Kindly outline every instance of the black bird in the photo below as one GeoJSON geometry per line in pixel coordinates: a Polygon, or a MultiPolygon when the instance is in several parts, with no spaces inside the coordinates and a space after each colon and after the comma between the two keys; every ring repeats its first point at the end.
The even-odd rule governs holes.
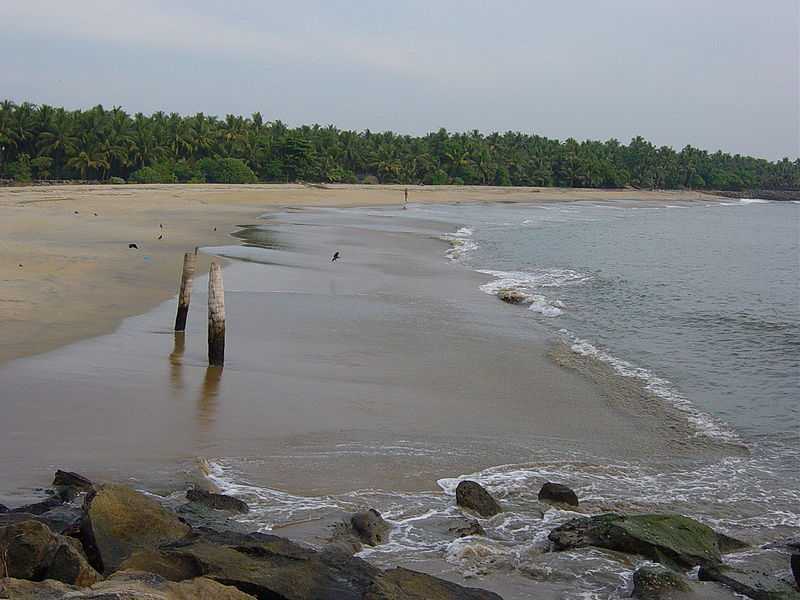
{"type": "Polygon", "coordinates": [[[213,231],[216,232],[217,230],[216,226],[215,228],[214,226],[213,231]]]}
{"type": "Polygon", "coordinates": [[[163,238],[163,234],[160,234],[157,239],[160,240],[163,238]]]}
{"type": "Polygon", "coordinates": [[[97,213],[93,213],[94,216],[98,216],[98,214],[97,213]]]}
{"type": "Polygon", "coordinates": [[[331,262],[334,262],[341,257],[339,251],[336,251],[333,255],[331,262]]]}
{"type": "Polygon", "coordinates": [[[128,248],[131,249],[139,249],[137,244],[133,243],[129,243],[128,248]]]}
{"type": "Polygon", "coordinates": [[[75,214],[77,214],[75,215],[79,214],[79,211],[75,210],[74,213],[75,214]]]}

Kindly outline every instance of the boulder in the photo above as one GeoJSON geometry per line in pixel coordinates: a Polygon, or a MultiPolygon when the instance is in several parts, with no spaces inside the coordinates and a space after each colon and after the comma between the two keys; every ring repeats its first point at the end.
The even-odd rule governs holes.
{"type": "Polygon", "coordinates": [[[168,581],[150,573],[134,572],[118,572],[106,580],[90,587],[81,589],[74,586],[69,586],[50,580],[35,582],[16,579],[0,580],[0,596],[20,600],[61,600],[65,598],[80,600],[253,600],[253,596],[244,593],[231,586],[226,586],[206,578],[198,578],[177,583],[168,581]]]}
{"type": "Polygon", "coordinates": [[[724,565],[720,564],[703,566],[699,571],[698,576],[701,581],[713,581],[723,584],[738,593],[757,600],[800,600],[800,592],[796,591],[794,583],[786,575],[786,555],[783,551],[769,550],[751,552],[746,555],[738,557],[735,565],[724,565]]]}
{"type": "Polygon", "coordinates": [[[198,488],[194,488],[187,491],[186,497],[190,502],[197,503],[216,510],[223,510],[241,513],[247,513],[249,509],[248,505],[243,501],[231,496],[209,492],[198,488]]]}
{"type": "Polygon", "coordinates": [[[542,487],[538,494],[538,499],[545,502],[575,506],[579,505],[578,497],[572,489],[565,485],[557,483],[546,482],[542,487]]]}
{"type": "Polygon", "coordinates": [[[0,514],[8,512],[9,510],[5,505],[1,504],[0,505],[0,514]]]}
{"type": "Polygon", "coordinates": [[[106,574],[116,571],[122,562],[138,549],[155,548],[162,544],[182,539],[189,533],[190,527],[184,523],[173,513],[167,510],[157,501],[123,485],[103,484],[87,496],[84,508],[86,516],[80,533],[90,561],[96,569],[106,574]]]}
{"type": "Polygon", "coordinates": [[[72,537],[80,537],[80,529],[84,515],[83,511],[79,508],[67,505],[60,505],[42,514],[35,514],[20,512],[11,512],[0,514],[0,526],[4,526],[31,520],[37,521],[46,524],[53,532],[72,537]]]}
{"type": "Polygon", "coordinates": [[[632,597],[642,600],[663,600],[675,595],[675,592],[689,592],[691,588],[686,577],[677,572],[662,566],[644,566],[636,570],[633,575],[633,588],[632,597]]]}
{"type": "Polygon", "coordinates": [[[453,534],[459,538],[478,535],[479,536],[485,536],[486,532],[480,523],[474,519],[464,519],[462,522],[453,524],[448,528],[448,532],[453,534]]]}
{"type": "Polygon", "coordinates": [[[790,565],[791,569],[795,582],[796,586],[800,589],[800,554],[792,553],[790,560],[790,565]]]}
{"type": "Polygon", "coordinates": [[[64,502],[60,497],[53,496],[42,501],[35,503],[23,506],[11,510],[8,512],[17,513],[23,513],[39,515],[64,504],[64,502]]]}
{"type": "Polygon", "coordinates": [[[391,525],[385,521],[377,510],[371,509],[354,514],[350,517],[350,523],[354,531],[360,540],[364,543],[371,546],[376,546],[388,541],[391,529],[391,525]]]}
{"type": "Polygon", "coordinates": [[[365,595],[364,600],[392,600],[415,599],[438,600],[503,600],[500,596],[492,592],[475,588],[468,588],[425,574],[403,568],[394,568],[383,573],[380,578],[380,590],[372,590],[365,595]]]}
{"type": "Polygon", "coordinates": [[[548,537],[556,551],[590,546],[594,546],[627,553],[639,554],[651,560],[680,569],[686,569],[699,565],[713,565],[721,563],[721,556],[716,531],[686,516],[674,514],[655,514],[625,515],[610,513],[597,516],[573,519],[550,532],[548,537]]]}
{"type": "Polygon", "coordinates": [[[503,301],[510,304],[523,304],[531,301],[528,295],[513,289],[500,289],[497,294],[498,298],[503,301]]]}
{"type": "Polygon", "coordinates": [[[58,496],[66,500],[71,500],[79,493],[83,492],[88,493],[94,489],[92,482],[87,478],[79,474],[73,472],[63,471],[59,469],[55,473],[53,482],[52,484],[58,496]]]}
{"type": "Polygon", "coordinates": [[[409,571],[401,574],[386,573],[363,560],[336,549],[320,552],[276,536],[258,533],[217,532],[206,530],[195,532],[183,540],[162,546],[160,552],[167,559],[182,558],[186,565],[194,565],[195,573],[261,598],[279,598],[283,600],[333,600],[454,599],[497,599],[496,595],[478,590],[472,590],[425,575],[409,571]]]}
{"type": "Polygon", "coordinates": [[[460,481],[456,489],[456,503],[460,506],[474,511],[484,517],[490,517],[502,512],[502,508],[498,502],[478,483],[470,480],[460,481]]]}
{"type": "Polygon", "coordinates": [[[99,578],[98,574],[90,565],[81,552],[79,543],[72,539],[54,533],[45,524],[30,520],[0,527],[0,547],[4,552],[5,574],[10,577],[33,580],[53,579],[64,583],[85,586],[95,583],[99,578]]]}

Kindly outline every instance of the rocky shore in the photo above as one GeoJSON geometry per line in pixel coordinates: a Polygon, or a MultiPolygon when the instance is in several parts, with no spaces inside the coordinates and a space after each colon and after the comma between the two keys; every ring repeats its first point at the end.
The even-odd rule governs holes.
{"type": "MultiPolygon", "coordinates": [[[[102,598],[199,599],[400,599],[485,600],[501,598],[493,592],[464,586],[403,567],[381,570],[355,555],[366,545],[376,546],[390,541],[392,526],[373,508],[328,523],[325,537],[314,547],[274,535],[247,531],[231,517],[250,510],[240,499],[195,487],[186,492],[186,503],[172,511],[153,496],[116,483],[95,484],[79,474],[58,470],[47,496],[41,502],[10,509],[0,504],[0,598],[19,599],[102,598]]],[[[651,561],[634,572],[632,597],[643,599],[704,599],[722,588],[759,600],[800,598],[800,547],[795,540],[756,549],[685,516],[674,514],[605,514],[574,518],[549,532],[550,552],[570,551],[590,546],[625,555],[636,555],[651,561]],[[728,553],[737,553],[735,562],[722,559],[728,553]],[[697,578],[686,576],[698,569],[697,578]]],[[[447,530],[454,538],[486,535],[479,521],[503,511],[503,506],[475,481],[461,481],[455,499],[464,516],[447,530]]],[[[538,495],[542,506],[576,507],[580,501],[572,490],[562,484],[546,483],[538,495]]]]}

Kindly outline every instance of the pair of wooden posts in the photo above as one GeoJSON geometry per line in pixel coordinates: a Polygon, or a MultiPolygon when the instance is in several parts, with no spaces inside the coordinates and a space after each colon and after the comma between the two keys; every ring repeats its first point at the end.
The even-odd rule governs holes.
{"type": "MultiPolygon", "coordinates": [[[[225,319],[224,290],[221,266],[212,262],[209,273],[208,302],[208,361],[211,366],[222,366],[224,362],[225,336],[225,319]]],[[[185,330],[191,295],[192,281],[196,265],[196,250],[195,253],[185,253],[183,265],[175,326],[175,332],[181,332],[185,330]]]]}

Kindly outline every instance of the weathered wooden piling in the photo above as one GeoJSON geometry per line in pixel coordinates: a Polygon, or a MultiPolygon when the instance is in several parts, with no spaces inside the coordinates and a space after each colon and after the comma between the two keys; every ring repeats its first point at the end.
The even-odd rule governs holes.
{"type": "Polygon", "coordinates": [[[180,288],[178,298],[178,304],[175,325],[175,331],[185,331],[187,318],[190,302],[192,283],[196,262],[196,255],[192,253],[185,253],[184,257],[180,288]]]}
{"type": "Polygon", "coordinates": [[[213,366],[222,366],[224,362],[225,336],[225,318],[224,291],[221,267],[218,263],[212,263],[210,268],[209,277],[208,302],[208,356],[209,364],[213,366]]]}

